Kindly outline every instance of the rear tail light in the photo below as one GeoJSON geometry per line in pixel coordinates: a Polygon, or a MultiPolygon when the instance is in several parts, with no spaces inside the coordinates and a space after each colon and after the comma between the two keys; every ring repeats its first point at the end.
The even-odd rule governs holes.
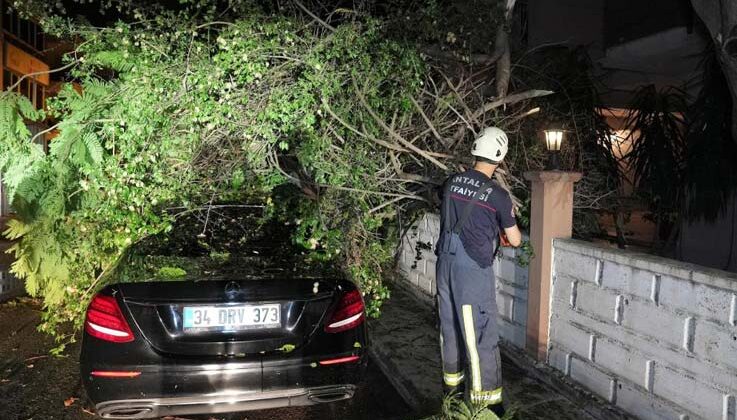
{"type": "Polygon", "coordinates": [[[130,342],[134,340],[132,332],[122,313],[115,297],[97,294],[92,300],[87,310],[87,314],[85,324],[85,329],[88,334],[99,339],[111,342],[120,343],[130,342]]]}
{"type": "Polygon", "coordinates": [[[362,296],[358,290],[354,290],[344,294],[341,298],[328,320],[326,324],[325,331],[329,333],[336,333],[348,330],[356,327],[362,323],[365,317],[364,312],[365,307],[362,296]]]}
{"type": "Polygon", "coordinates": [[[326,365],[330,365],[348,363],[354,362],[359,360],[360,357],[356,355],[352,355],[352,356],[343,357],[341,358],[331,359],[319,361],[319,364],[324,366],[326,365]]]}
{"type": "Polygon", "coordinates": [[[91,371],[91,376],[99,377],[112,378],[133,378],[137,377],[141,375],[141,371],[91,371]]]}

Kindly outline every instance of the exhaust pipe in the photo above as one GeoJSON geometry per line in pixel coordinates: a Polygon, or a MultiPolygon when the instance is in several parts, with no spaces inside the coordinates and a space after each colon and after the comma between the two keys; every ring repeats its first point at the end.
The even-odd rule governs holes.
{"type": "Polygon", "coordinates": [[[335,402],[352,398],[354,394],[354,387],[341,386],[339,387],[335,387],[320,389],[316,389],[310,390],[308,396],[309,400],[315,403],[328,403],[335,402]]]}
{"type": "Polygon", "coordinates": [[[124,406],[120,405],[118,406],[110,406],[99,409],[97,414],[102,418],[111,419],[128,419],[147,418],[153,411],[153,407],[148,405],[134,406],[124,406]]]}
{"type": "Polygon", "coordinates": [[[118,400],[99,403],[96,407],[98,416],[107,419],[130,419],[157,418],[167,415],[220,413],[261,409],[329,403],[350,399],[354,396],[356,386],[348,384],[303,389],[282,390],[260,393],[247,392],[235,400],[231,397],[222,398],[204,396],[188,397],[161,398],[142,400],[118,400]]]}

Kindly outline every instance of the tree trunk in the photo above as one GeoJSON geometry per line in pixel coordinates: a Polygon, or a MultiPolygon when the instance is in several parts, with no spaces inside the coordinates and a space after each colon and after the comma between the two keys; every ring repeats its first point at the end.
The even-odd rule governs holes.
{"type": "Polygon", "coordinates": [[[507,0],[504,22],[497,30],[495,42],[495,50],[493,56],[498,59],[496,66],[496,94],[497,98],[501,98],[505,97],[508,91],[511,69],[511,61],[509,41],[509,36],[507,29],[511,21],[516,0],[507,0]]]}
{"type": "Polygon", "coordinates": [[[504,29],[501,27],[497,36],[497,42],[501,42],[503,50],[496,66],[496,90],[497,98],[503,98],[507,95],[511,73],[511,60],[508,35],[504,29]]]}
{"type": "Polygon", "coordinates": [[[732,135],[733,141],[737,141],[737,0],[691,0],[694,9],[707,28],[713,40],[719,61],[730,87],[733,105],[732,110],[732,135]]]}

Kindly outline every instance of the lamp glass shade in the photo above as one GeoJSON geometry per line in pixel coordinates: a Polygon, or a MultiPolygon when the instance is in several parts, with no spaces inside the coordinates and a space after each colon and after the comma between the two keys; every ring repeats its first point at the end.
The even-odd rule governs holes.
{"type": "Polygon", "coordinates": [[[560,151],[563,138],[563,134],[564,134],[562,130],[550,129],[552,130],[544,130],[545,135],[546,145],[548,151],[556,151],[554,152],[560,151]]]}

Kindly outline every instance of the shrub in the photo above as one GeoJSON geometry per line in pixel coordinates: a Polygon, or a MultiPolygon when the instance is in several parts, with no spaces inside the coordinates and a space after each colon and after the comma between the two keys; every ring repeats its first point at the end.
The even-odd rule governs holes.
{"type": "Polygon", "coordinates": [[[157,273],[156,277],[160,279],[170,280],[183,278],[188,274],[184,269],[177,267],[166,266],[160,268],[157,273]]]}

